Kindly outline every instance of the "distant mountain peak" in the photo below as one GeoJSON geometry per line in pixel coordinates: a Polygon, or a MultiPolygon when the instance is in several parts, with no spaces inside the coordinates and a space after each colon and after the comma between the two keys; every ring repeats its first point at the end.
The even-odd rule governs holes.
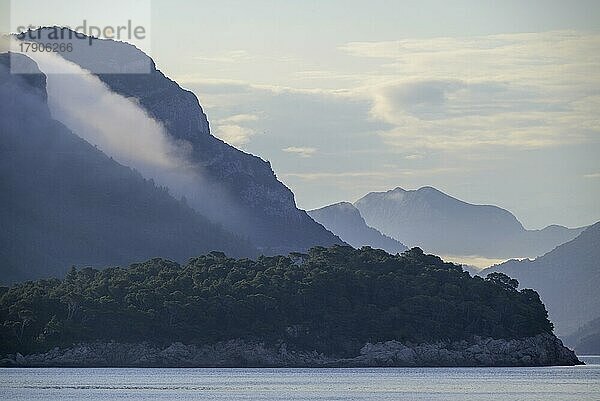
{"type": "Polygon", "coordinates": [[[349,210],[354,210],[358,211],[354,206],[352,203],[346,201],[342,201],[325,207],[331,207],[331,206],[348,209],[349,210]]]}
{"type": "Polygon", "coordinates": [[[414,190],[406,190],[400,187],[384,192],[371,192],[354,203],[368,225],[377,229],[384,234],[410,246],[422,246],[426,251],[447,255],[463,255],[505,259],[513,257],[518,258],[539,256],[560,244],[573,238],[580,233],[581,229],[570,229],[558,226],[543,230],[527,231],[514,215],[509,211],[493,205],[471,204],[451,196],[431,186],[424,186],[414,190]]]}
{"type": "Polygon", "coordinates": [[[368,194],[384,195],[388,199],[402,200],[407,196],[423,196],[427,197],[434,196],[439,196],[454,199],[459,202],[459,200],[441,191],[434,187],[430,186],[424,186],[417,189],[405,189],[399,186],[393,189],[383,192],[372,192],[368,194]]]}
{"type": "Polygon", "coordinates": [[[430,186],[423,186],[416,190],[415,192],[419,193],[434,194],[438,194],[443,195],[448,197],[452,197],[451,196],[441,191],[434,187],[430,186]]]}
{"type": "Polygon", "coordinates": [[[308,213],[313,219],[338,236],[344,241],[357,248],[364,246],[383,249],[392,254],[402,252],[408,248],[398,241],[384,235],[375,229],[368,226],[357,208],[352,204],[348,202],[339,202],[334,204],[326,206],[322,208],[309,211],[308,213]]]}
{"type": "Polygon", "coordinates": [[[366,224],[358,209],[350,202],[343,201],[340,202],[309,211],[309,215],[318,222],[322,224],[327,228],[327,225],[315,218],[315,216],[320,216],[327,215],[337,220],[343,220],[346,222],[352,222],[352,224],[361,225],[366,225],[366,224]]]}
{"type": "Polygon", "coordinates": [[[372,192],[367,195],[380,196],[378,195],[384,196],[389,199],[392,199],[400,201],[404,198],[407,192],[406,190],[400,187],[395,187],[397,188],[383,192],[372,192]]]}

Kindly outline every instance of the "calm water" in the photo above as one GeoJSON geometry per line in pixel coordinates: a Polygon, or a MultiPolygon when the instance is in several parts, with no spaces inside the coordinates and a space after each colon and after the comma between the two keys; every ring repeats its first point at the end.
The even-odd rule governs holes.
{"type": "MultiPolygon", "coordinates": [[[[0,399],[32,401],[103,400],[119,399],[132,400],[270,400],[363,400],[368,401],[401,400],[517,400],[521,401],[586,400],[600,400],[600,364],[576,367],[520,368],[417,368],[339,369],[88,369],[0,369],[0,399]]],[[[596,357],[586,361],[600,363],[600,358],[596,357]]]]}

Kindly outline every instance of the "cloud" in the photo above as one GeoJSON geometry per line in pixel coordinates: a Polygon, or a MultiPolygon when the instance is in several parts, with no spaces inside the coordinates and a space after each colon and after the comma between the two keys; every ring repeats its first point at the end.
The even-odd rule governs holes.
{"type": "Polygon", "coordinates": [[[597,111],[600,88],[600,34],[565,31],[553,32],[481,36],[469,38],[440,38],[407,40],[387,42],[351,42],[339,48],[350,55],[378,61],[381,73],[364,79],[367,84],[363,88],[371,93],[373,99],[372,116],[394,125],[391,129],[379,132],[387,143],[403,150],[410,147],[444,149],[450,151],[480,147],[513,147],[538,148],[594,141],[600,132],[600,122],[597,111]]]}
{"type": "MultiPolygon", "coordinates": [[[[356,140],[356,148],[381,148],[380,142],[391,150],[412,154],[434,149],[455,152],[464,149],[506,147],[531,149],[589,142],[597,137],[600,130],[600,119],[596,111],[600,105],[600,34],[574,31],[508,34],[452,38],[409,39],[380,42],[351,42],[338,48],[343,54],[363,59],[336,70],[308,69],[296,71],[295,76],[345,82],[350,87],[306,88],[258,84],[240,81],[201,79],[186,77],[185,82],[200,94],[204,104],[221,120],[239,114],[260,115],[260,120],[219,128],[215,132],[227,131],[229,137],[239,138],[255,151],[270,147],[265,141],[274,141],[267,157],[277,158],[275,151],[286,147],[285,138],[300,137],[305,141],[297,147],[317,147],[321,150],[335,152],[331,145],[356,140]],[[266,134],[252,138],[250,130],[266,134]]],[[[341,150],[347,151],[354,145],[345,144],[341,150]]]]}
{"type": "Polygon", "coordinates": [[[396,41],[372,42],[350,42],[338,48],[351,56],[382,59],[384,67],[398,69],[410,76],[421,73],[429,75],[438,74],[447,77],[451,75],[461,76],[468,75],[474,78],[489,77],[489,73],[493,72],[495,76],[511,77],[511,72],[528,70],[531,78],[535,71],[554,74],[561,72],[555,70],[557,65],[563,65],[578,69],[585,63],[598,61],[597,51],[600,38],[600,34],[591,32],[567,31],[551,31],[547,32],[502,34],[457,38],[443,37],[423,39],[407,39],[396,41]],[[509,67],[508,71],[503,67],[509,67]]]}
{"type": "Polygon", "coordinates": [[[241,94],[248,93],[252,88],[244,81],[225,79],[199,79],[194,75],[182,75],[177,78],[179,85],[191,87],[197,91],[198,93],[207,94],[208,101],[212,95],[241,94]]]}
{"type": "Polygon", "coordinates": [[[247,126],[248,123],[258,122],[259,116],[251,114],[234,114],[221,119],[216,120],[213,126],[213,135],[234,146],[241,147],[249,142],[251,137],[257,132],[252,128],[247,126]]]}
{"type": "Polygon", "coordinates": [[[306,158],[311,157],[317,150],[316,148],[310,147],[288,147],[281,150],[284,152],[297,154],[299,155],[306,158]]]}
{"type": "MultiPolygon", "coordinates": [[[[189,142],[175,139],[169,135],[162,124],[149,116],[144,108],[134,99],[124,97],[112,91],[95,75],[53,53],[30,52],[26,54],[36,61],[41,71],[47,74],[48,105],[53,118],[61,122],[76,134],[122,164],[136,169],[147,179],[151,178],[159,185],[166,187],[177,197],[185,196],[189,205],[208,218],[230,229],[239,226],[241,211],[237,200],[222,183],[203,174],[203,166],[191,158],[192,146],[189,142]]],[[[236,131],[236,126],[223,125],[222,130],[236,139],[250,135],[246,132],[236,131]]],[[[238,116],[232,120],[251,120],[250,116],[238,116]]]]}
{"type": "Polygon", "coordinates": [[[251,60],[254,58],[245,50],[231,50],[212,56],[204,56],[206,55],[198,56],[194,56],[192,59],[197,61],[209,63],[233,63],[246,62],[251,60]]]}
{"type": "MultiPolygon", "coordinates": [[[[225,80],[197,75],[176,78],[197,93],[218,135],[219,124],[236,125],[236,137],[246,137],[245,150],[270,160],[278,176],[295,191],[299,204],[308,207],[361,195],[368,191],[388,189],[398,185],[472,187],[499,200],[510,200],[514,193],[533,198],[539,194],[548,174],[584,186],[583,172],[597,172],[588,155],[600,150],[600,32],[559,31],[450,38],[408,38],[397,41],[348,43],[336,49],[329,49],[326,57],[305,55],[303,62],[290,64],[278,70],[255,62],[238,66],[235,75],[239,80],[225,80]],[[282,150],[290,147],[319,149],[309,157],[310,162],[282,150]],[[257,115],[257,120],[231,121],[239,115],[257,115]],[[240,128],[252,129],[253,135],[239,135],[240,128]],[[586,162],[575,171],[575,165],[586,162]]],[[[547,219],[549,209],[560,211],[555,201],[544,211],[539,207],[526,213],[538,215],[537,226],[547,219]]],[[[555,190],[553,197],[564,200],[563,205],[573,203],[555,190]]],[[[522,203],[510,204],[517,213],[522,203]]],[[[219,71],[215,78],[226,76],[219,71]]]]}
{"type": "Polygon", "coordinates": [[[40,68],[47,76],[48,104],[53,117],[62,122],[78,135],[111,156],[121,163],[135,168],[148,177],[159,178],[156,176],[178,171],[183,172],[191,168],[189,157],[191,146],[188,142],[171,140],[162,124],[148,116],[147,112],[135,101],[114,93],[98,78],[89,72],[57,55],[49,53],[28,52],[27,55],[36,61],[40,68]]]}
{"type": "Polygon", "coordinates": [[[217,80],[199,80],[188,77],[184,84],[197,93],[211,120],[215,135],[229,142],[226,138],[243,138],[247,150],[261,155],[278,165],[289,163],[289,157],[283,159],[281,150],[291,146],[298,148],[317,148],[322,155],[371,148],[382,141],[376,132],[392,127],[387,122],[372,119],[370,114],[371,100],[367,97],[357,96],[345,90],[299,89],[281,86],[260,85],[247,83],[217,80]]]}
{"type": "Polygon", "coordinates": [[[226,65],[236,63],[248,63],[250,62],[255,63],[264,62],[272,64],[275,63],[287,63],[299,60],[295,57],[282,55],[272,56],[264,54],[253,54],[243,49],[234,49],[219,52],[210,55],[204,54],[192,57],[192,59],[202,63],[209,63],[226,65]]]}
{"type": "Polygon", "coordinates": [[[239,123],[249,122],[254,121],[258,121],[259,117],[255,115],[251,114],[236,114],[238,115],[233,115],[222,120],[221,119],[222,122],[239,123]]]}
{"type": "Polygon", "coordinates": [[[381,171],[364,171],[342,172],[320,172],[298,173],[287,173],[282,175],[308,181],[319,181],[330,182],[333,180],[337,180],[347,178],[360,178],[379,179],[383,180],[405,178],[409,176],[425,176],[465,171],[465,168],[453,167],[446,167],[442,168],[405,169],[397,169],[381,171]]]}
{"type": "Polygon", "coordinates": [[[213,131],[213,134],[224,141],[234,146],[238,146],[239,147],[248,143],[251,136],[253,136],[255,132],[252,129],[244,127],[240,125],[226,123],[222,124],[218,123],[213,131]]]}

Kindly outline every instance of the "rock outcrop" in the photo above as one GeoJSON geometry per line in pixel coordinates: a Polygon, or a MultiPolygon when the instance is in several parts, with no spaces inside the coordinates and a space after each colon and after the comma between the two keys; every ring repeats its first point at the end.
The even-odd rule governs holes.
{"type": "Polygon", "coordinates": [[[27,355],[11,354],[0,360],[0,366],[37,367],[241,367],[389,367],[530,366],[575,365],[582,364],[573,352],[565,347],[559,339],[550,334],[541,334],[534,337],[507,340],[475,337],[469,341],[441,342],[430,344],[405,344],[395,341],[363,345],[358,356],[351,358],[337,358],[314,351],[310,352],[289,350],[284,342],[270,347],[262,343],[237,340],[202,346],[174,343],[166,347],[161,347],[147,343],[136,344],[110,343],[79,344],[67,349],[56,348],[44,353],[27,355]]]}
{"type": "Polygon", "coordinates": [[[405,345],[396,341],[365,345],[361,350],[361,355],[351,360],[351,366],[531,366],[574,365],[581,364],[574,352],[563,346],[561,340],[551,334],[541,334],[534,337],[508,340],[476,337],[471,341],[461,341],[448,343],[440,342],[432,344],[405,345]]]}

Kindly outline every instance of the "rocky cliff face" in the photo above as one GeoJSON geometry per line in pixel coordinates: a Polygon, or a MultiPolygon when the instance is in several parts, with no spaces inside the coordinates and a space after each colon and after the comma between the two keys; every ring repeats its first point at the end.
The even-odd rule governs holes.
{"type": "Polygon", "coordinates": [[[320,353],[288,350],[284,342],[273,347],[261,343],[236,340],[203,346],[174,343],[166,347],[160,347],[145,343],[139,344],[101,343],[81,344],[65,349],[56,348],[46,353],[27,355],[8,355],[0,361],[0,366],[37,367],[57,367],[62,366],[85,367],[128,367],[319,367],[378,367],[473,366],[547,366],[560,365],[569,366],[582,364],[571,350],[564,347],[559,339],[549,334],[541,334],[530,338],[507,340],[474,337],[471,341],[413,345],[391,341],[365,345],[358,356],[351,358],[337,358],[320,353]]]}
{"type": "Polygon", "coordinates": [[[565,365],[569,366],[581,364],[574,352],[563,346],[562,342],[552,334],[540,334],[534,337],[508,340],[476,337],[469,341],[463,341],[448,343],[441,342],[433,344],[405,345],[395,341],[366,345],[362,348],[360,356],[351,360],[355,364],[361,366],[542,366],[565,365]]]}
{"type": "MultiPolygon", "coordinates": [[[[113,91],[123,96],[136,99],[149,115],[164,125],[169,135],[175,140],[187,142],[191,147],[192,160],[203,173],[206,182],[198,183],[203,198],[196,201],[190,200],[190,205],[231,231],[251,240],[253,244],[267,254],[286,253],[293,251],[302,251],[316,245],[342,244],[341,240],[314,221],[303,211],[296,207],[293,193],[277,179],[269,163],[256,156],[240,151],[210,134],[209,123],[195,95],[164,75],[147,55],[131,45],[111,40],[94,40],[91,47],[86,40],[72,39],[73,51],[60,54],[66,59],[92,72],[101,71],[97,76],[113,91]],[[139,74],[122,73],[132,65],[138,65],[149,63],[149,73],[139,74]]],[[[47,29],[40,32],[41,42],[51,31],[47,29]]]]}

